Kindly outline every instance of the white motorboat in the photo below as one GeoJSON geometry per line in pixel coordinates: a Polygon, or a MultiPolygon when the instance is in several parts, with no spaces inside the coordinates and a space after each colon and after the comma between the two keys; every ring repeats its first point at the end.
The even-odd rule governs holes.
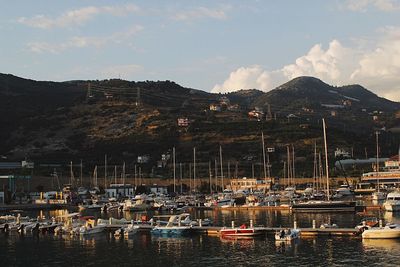
{"type": "Polygon", "coordinates": [[[300,236],[300,230],[298,229],[284,229],[286,230],[277,231],[275,234],[275,240],[278,241],[291,241],[299,238],[300,236]]]}
{"type": "Polygon", "coordinates": [[[380,191],[376,191],[372,193],[372,200],[374,201],[378,201],[385,200],[386,196],[385,192],[380,191]]]}
{"type": "Polygon", "coordinates": [[[387,195],[386,200],[383,205],[386,211],[392,212],[395,211],[400,211],[400,192],[398,191],[394,191],[396,192],[392,192],[387,195]]]}
{"type": "Polygon", "coordinates": [[[126,238],[132,237],[134,235],[138,232],[140,226],[131,224],[126,227],[123,227],[115,231],[114,236],[115,237],[120,237],[124,236],[126,238]]]}
{"type": "Polygon", "coordinates": [[[169,219],[167,224],[165,226],[161,225],[158,225],[154,227],[151,231],[152,234],[157,235],[167,235],[178,236],[188,234],[191,232],[192,226],[183,226],[181,225],[182,217],[186,215],[171,215],[169,219]],[[176,222],[178,222],[178,225],[176,225],[176,222]]]}
{"type": "Polygon", "coordinates": [[[389,239],[400,238],[400,225],[396,224],[390,224],[383,227],[375,227],[368,229],[365,230],[362,234],[362,238],[365,239],[389,239]]]}

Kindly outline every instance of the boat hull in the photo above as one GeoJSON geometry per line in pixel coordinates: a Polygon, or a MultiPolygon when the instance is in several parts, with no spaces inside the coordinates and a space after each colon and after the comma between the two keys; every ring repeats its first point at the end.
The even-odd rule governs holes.
{"type": "Polygon", "coordinates": [[[393,239],[400,238],[400,230],[399,228],[393,229],[381,228],[383,229],[375,229],[365,230],[362,235],[362,238],[365,239],[393,239]]]}
{"type": "Polygon", "coordinates": [[[233,228],[231,229],[221,229],[220,231],[220,235],[223,237],[248,237],[260,235],[261,233],[252,228],[243,229],[241,228],[233,228]]]}

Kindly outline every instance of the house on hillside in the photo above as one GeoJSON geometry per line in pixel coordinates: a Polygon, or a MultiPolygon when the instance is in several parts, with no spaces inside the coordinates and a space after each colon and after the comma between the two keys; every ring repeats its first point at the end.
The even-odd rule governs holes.
{"type": "Polygon", "coordinates": [[[148,163],[150,159],[150,156],[148,155],[140,155],[142,156],[138,156],[137,159],[137,163],[148,163]]]}
{"type": "Polygon", "coordinates": [[[385,162],[385,170],[399,170],[400,168],[399,159],[399,155],[394,155],[396,156],[393,156],[386,161],[385,162]]]}
{"type": "Polygon", "coordinates": [[[190,123],[189,119],[186,117],[182,118],[184,117],[180,118],[178,118],[177,121],[177,123],[179,127],[188,127],[190,123]]]}
{"type": "Polygon", "coordinates": [[[214,104],[210,104],[209,109],[211,111],[213,111],[220,112],[222,109],[220,104],[218,104],[212,103],[214,104]]]}
{"type": "Polygon", "coordinates": [[[256,118],[254,119],[261,120],[263,118],[264,114],[263,112],[255,110],[252,110],[248,112],[248,116],[251,118],[256,118]]]}
{"type": "Polygon", "coordinates": [[[231,104],[233,105],[230,105],[226,108],[230,111],[240,111],[240,105],[238,104],[231,104]]]}
{"type": "Polygon", "coordinates": [[[349,152],[342,148],[336,148],[335,152],[334,153],[335,158],[339,157],[346,158],[350,158],[351,156],[351,154],[349,152]]]}

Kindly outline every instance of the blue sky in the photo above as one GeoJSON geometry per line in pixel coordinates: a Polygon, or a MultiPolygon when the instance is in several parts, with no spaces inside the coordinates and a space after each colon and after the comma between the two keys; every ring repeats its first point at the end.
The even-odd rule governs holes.
{"type": "Polygon", "coordinates": [[[172,80],[184,86],[215,92],[226,92],[240,89],[255,88],[267,91],[297,76],[306,75],[314,76],[334,85],[359,83],[381,96],[400,102],[400,0],[394,0],[283,0],[275,1],[269,0],[192,1],[188,0],[176,1],[102,1],[96,0],[62,1],[22,0],[10,1],[0,0],[1,7],[0,12],[0,72],[38,80],[62,81],[80,79],[100,79],[119,78],[129,80],[172,80]]]}

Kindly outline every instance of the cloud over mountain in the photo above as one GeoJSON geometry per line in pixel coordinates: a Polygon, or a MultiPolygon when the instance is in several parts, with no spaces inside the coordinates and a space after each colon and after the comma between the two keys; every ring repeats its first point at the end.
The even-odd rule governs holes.
{"type": "Polygon", "coordinates": [[[377,40],[368,48],[348,47],[344,46],[337,40],[332,40],[326,50],[321,44],[316,44],[304,55],[297,58],[293,63],[276,70],[270,71],[262,69],[260,66],[252,67],[241,67],[231,72],[228,78],[221,84],[215,85],[211,92],[226,92],[235,91],[241,89],[256,88],[265,91],[269,91],[284,81],[288,80],[301,76],[315,76],[332,84],[341,85],[356,83],[362,84],[379,95],[395,101],[400,101],[400,28],[391,27],[381,30],[381,37],[377,40]]]}

